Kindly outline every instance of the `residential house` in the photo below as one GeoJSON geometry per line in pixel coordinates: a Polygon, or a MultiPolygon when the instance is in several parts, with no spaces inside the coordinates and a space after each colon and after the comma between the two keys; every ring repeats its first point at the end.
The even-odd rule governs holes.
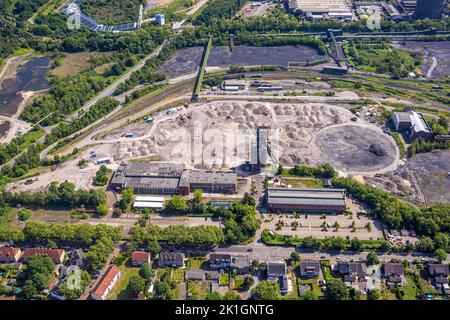
{"type": "Polygon", "coordinates": [[[283,261],[277,261],[273,262],[268,262],[267,265],[267,279],[270,280],[274,281],[278,281],[281,276],[287,275],[287,267],[285,262],[283,261]]]}
{"type": "Polygon", "coordinates": [[[180,252],[178,252],[164,251],[159,254],[158,259],[158,267],[172,267],[181,268],[185,266],[185,263],[184,263],[186,259],[184,254],[180,252]]]}
{"type": "Polygon", "coordinates": [[[350,262],[343,262],[339,264],[338,268],[338,272],[340,276],[342,276],[344,282],[348,285],[352,285],[358,283],[358,281],[365,280],[365,277],[367,277],[367,268],[365,264],[364,263],[350,262]]]}
{"type": "Polygon", "coordinates": [[[196,281],[202,280],[206,280],[206,276],[205,272],[201,271],[187,271],[185,274],[185,279],[186,281],[193,280],[198,280],[196,281]]]}
{"type": "Polygon", "coordinates": [[[232,263],[232,258],[231,254],[221,254],[211,253],[209,256],[209,266],[214,269],[229,269],[232,263]]]}
{"type": "Polygon", "coordinates": [[[65,255],[65,250],[61,249],[38,248],[26,248],[21,258],[22,262],[27,262],[31,256],[37,256],[50,257],[53,261],[56,264],[60,264],[64,261],[66,254],[65,255]]]}
{"type": "Polygon", "coordinates": [[[132,260],[132,265],[135,266],[142,266],[145,264],[150,264],[151,262],[151,257],[150,253],[143,251],[133,251],[131,256],[132,260]]]}
{"type": "Polygon", "coordinates": [[[383,266],[383,272],[386,282],[387,287],[391,288],[389,289],[395,288],[398,284],[398,286],[402,286],[406,284],[406,280],[404,276],[404,268],[402,264],[400,263],[385,263],[383,266]]]}
{"type": "Polygon", "coordinates": [[[319,276],[320,272],[320,263],[317,261],[304,261],[300,263],[300,276],[303,278],[315,278],[319,276]]]}
{"type": "Polygon", "coordinates": [[[0,247],[0,263],[14,263],[18,262],[21,256],[22,252],[20,248],[14,247],[0,247]]]}
{"type": "Polygon", "coordinates": [[[429,263],[427,267],[428,274],[431,282],[436,289],[444,291],[446,293],[448,293],[449,289],[448,281],[449,271],[449,266],[446,264],[433,264],[429,263]]]}
{"type": "Polygon", "coordinates": [[[120,270],[117,266],[113,265],[112,264],[101,280],[94,290],[91,293],[91,295],[92,299],[97,300],[105,300],[119,279],[121,275],[121,271],[120,270]]]}
{"type": "Polygon", "coordinates": [[[251,268],[251,264],[250,260],[248,256],[236,256],[238,257],[234,257],[232,262],[231,264],[231,268],[237,270],[237,273],[240,274],[246,274],[250,272],[251,268]]]}

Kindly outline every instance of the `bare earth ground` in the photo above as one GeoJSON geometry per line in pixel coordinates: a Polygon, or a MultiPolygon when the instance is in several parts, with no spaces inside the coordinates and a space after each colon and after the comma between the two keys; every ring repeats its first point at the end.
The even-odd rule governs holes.
{"type": "Polygon", "coordinates": [[[429,203],[438,202],[450,202],[450,151],[437,151],[431,153],[417,154],[410,160],[410,164],[420,182],[421,188],[426,198],[429,203]]]}
{"type": "Polygon", "coordinates": [[[98,141],[92,140],[90,146],[83,150],[76,159],[71,160],[54,169],[41,172],[36,182],[25,186],[24,181],[8,184],[8,190],[21,191],[43,190],[53,181],[72,181],[79,189],[91,188],[93,176],[99,168],[89,156],[90,151],[96,151],[97,158],[112,157],[113,163],[107,166],[114,170],[121,163],[140,158],[156,161],[169,161],[185,163],[187,167],[220,169],[239,166],[249,159],[251,145],[256,141],[256,128],[267,125],[270,129],[269,141],[274,156],[280,155],[280,162],[288,168],[298,164],[316,165],[327,161],[345,174],[373,175],[387,171],[395,170],[398,163],[398,150],[391,138],[375,126],[370,124],[351,122],[352,113],[347,109],[326,103],[276,103],[235,101],[231,100],[192,105],[190,108],[180,107],[173,113],[168,114],[163,110],[154,116],[154,123],[139,122],[127,125],[111,132],[98,141]],[[370,144],[377,144],[386,152],[385,156],[379,157],[367,150],[370,144]],[[77,165],[80,159],[88,160],[88,166],[81,170],[77,165]],[[122,137],[127,132],[133,132],[136,136],[132,138],[122,137]]]}
{"type": "Polygon", "coordinates": [[[242,154],[241,143],[248,145],[255,136],[255,129],[261,126],[269,126],[274,138],[278,135],[279,144],[274,139],[272,148],[274,153],[281,155],[280,160],[282,164],[289,167],[299,163],[314,164],[329,162],[346,173],[378,173],[379,171],[395,169],[398,161],[398,151],[394,141],[374,125],[350,123],[351,112],[343,108],[324,103],[272,103],[229,101],[220,101],[195,106],[188,109],[181,108],[175,114],[158,116],[152,126],[146,123],[128,125],[104,137],[103,143],[108,143],[112,146],[111,151],[115,161],[126,161],[130,159],[157,155],[163,161],[180,161],[192,164],[194,145],[194,127],[200,128],[204,143],[203,156],[203,163],[197,161],[193,164],[208,168],[234,167],[248,160],[249,148],[242,154]],[[368,150],[372,143],[385,150],[386,156],[377,156],[368,150]],[[122,138],[123,134],[131,131],[137,135],[134,139],[122,138]],[[224,142],[225,148],[206,148],[214,146],[213,142],[224,142]],[[238,142],[237,136],[241,137],[244,142],[238,142]]]}
{"type": "Polygon", "coordinates": [[[327,162],[331,163],[338,169],[344,171],[362,172],[373,171],[378,171],[389,167],[398,161],[398,149],[394,141],[375,126],[358,124],[346,124],[342,125],[337,125],[321,130],[315,137],[313,143],[319,150],[322,159],[327,162]],[[375,155],[369,148],[374,145],[381,149],[385,154],[381,156],[375,155]]]}

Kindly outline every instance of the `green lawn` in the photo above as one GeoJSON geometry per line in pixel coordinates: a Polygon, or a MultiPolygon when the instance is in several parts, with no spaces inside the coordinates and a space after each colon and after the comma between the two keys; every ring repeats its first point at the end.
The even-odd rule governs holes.
{"type": "Polygon", "coordinates": [[[186,265],[188,270],[189,269],[196,268],[200,268],[204,262],[206,258],[207,257],[202,256],[200,257],[190,257],[187,262],[186,265]]]}
{"type": "Polygon", "coordinates": [[[221,275],[220,278],[219,284],[223,286],[227,286],[229,283],[230,279],[228,273],[225,273],[221,275]]]}
{"type": "Polygon", "coordinates": [[[418,288],[416,283],[411,275],[405,275],[407,283],[405,286],[400,289],[400,290],[403,294],[403,300],[416,300],[416,297],[418,292],[418,288]]]}
{"type": "Polygon", "coordinates": [[[187,292],[192,294],[192,296],[194,296],[199,300],[204,300],[209,293],[210,293],[211,283],[210,281],[188,281],[187,284],[187,292]]]}
{"type": "Polygon", "coordinates": [[[323,295],[322,291],[317,282],[317,280],[316,278],[310,279],[304,279],[298,278],[298,284],[301,284],[306,285],[304,284],[310,285],[311,288],[313,292],[317,294],[318,296],[322,296],[323,295]]]}
{"type": "Polygon", "coordinates": [[[297,188],[323,188],[323,181],[318,179],[286,179],[283,181],[287,184],[292,185],[292,187],[297,188]]]}
{"type": "Polygon", "coordinates": [[[172,279],[180,282],[184,280],[185,272],[185,270],[183,269],[174,269],[172,273],[172,279]]]}
{"type": "Polygon", "coordinates": [[[128,287],[129,282],[130,278],[134,276],[139,275],[140,268],[127,267],[127,263],[122,264],[124,265],[118,266],[122,273],[118,283],[114,287],[109,295],[108,300],[133,300],[135,297],[129,292],[128,287]]]}
{"type": "Polygon", "coordinates": [[[234,289],[240,289],[243,285],[244,281],[244,277],[237,277],[235,278],[234,279],[234,289]]]}
{"type": "Polygon", "coordinates": [[[33,52],[33,49],[29,48],[19,48],[15,50],[11,55],[12,57],[16,57],[22,55],[33,52]]]}

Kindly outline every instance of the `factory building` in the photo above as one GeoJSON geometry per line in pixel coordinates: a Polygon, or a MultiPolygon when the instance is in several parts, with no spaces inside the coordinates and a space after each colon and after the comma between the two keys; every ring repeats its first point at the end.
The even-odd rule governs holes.
{"type": "Polygon", "coordinates": [[[222,83],[222,90],[229,91],[234,91],[245,90],[246,86],[246,84],[245,80],[227,80],[222,83]]]}
{"type": "Polygon", "coordinates": [[[444,8],[446,4],[446,0],[417,0],[417,4],[414,13],[414,17],[418,19],[423,19],[427,18],[432,19],[441,19],[443,15],[444,8]]]}
{"type": "Polygon", "coordinates": [[[392,116],[392,120],[395,127],[396,131],[401,132],[405,132],[411,141],[416,138],[421,138],[427,140],[432,140],[434,136],[431,126],[428,123],[422,113],[413,112],[394,112],[392,116]]]}
{"type": "Polygon", "coordinates": [[[347,1],[343,0],[329,0],[325,1],[321,0],[288,0],[288,6],[291,11],[301,13],[305,15],[309,20],[336,19],[348,20],[352,20],[353,14],[351,9],[347,1]]]}
{"type": "Polygon", "coordinates": [[[178,182],[184,168],[184,164],[158,163],[132,163],[125,166],[121,166],[115,173],[110,183],[110,189],[120,191],[128,188],[132,188],[136,194],[155,194],[170,195],[179,193],[178,182]]]}
{"type": "MultiPolygon", "coordinates": [[[[110,183],[110,189],[120,191],[128,188],[132,188],[136,194],[149,194],[168,195],[181,194],[186,195],[199,188],[206,193],[232,193],[236,191],[237,187],[237,176],[235,172],[229,171],[221,171],[189,170],[185,169],[183,164],[171,163],[133,163],[125,166],[121,166],[115,173],[110,183]]],[[[138,205],[141,205],[138,200],[138,205]]]]}
{"type": "Polygon", "coordinates": [[[294,212],[329,213],[338,213],[343,211],[346,209],[345,198],[345,189],[309,189],[287,188],[269,188],[266,195],[266,201],[270,212],[294,212]]]}

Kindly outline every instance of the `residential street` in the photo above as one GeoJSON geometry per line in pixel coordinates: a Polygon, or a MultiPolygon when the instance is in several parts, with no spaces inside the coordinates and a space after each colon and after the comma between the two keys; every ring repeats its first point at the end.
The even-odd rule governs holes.
{"type": "MultiPolygon", "coordinates": [[[[260,242],[248,245],[237,245],[226,248],[218,248],[213,251],[217,253],[228,253],[234,255],[251,255],[256,259],[262,261],[269,261],[289,258],[290,254],[296,250],[292,247],[276,246],[267,246],[260,242]]],[[[317,251],[305,249],[298,250],[302,258],[315,259],[325,259],[336,260],[336,258],[340,259],[343,261],[351,261],[349,260],[361,261],[366,260],[367,252],[348,252],[326,251],[317,251]]],[[[412,263],[415,259],[433,259],[433,254],[427,254],[415,252],[410,254],[395,253],[377,253],[381,261],[388,262],[392,259],[405,260],[405,259],[412,263]]],[[[446,260],[450,263],[450,257],[446,260]]]]}

